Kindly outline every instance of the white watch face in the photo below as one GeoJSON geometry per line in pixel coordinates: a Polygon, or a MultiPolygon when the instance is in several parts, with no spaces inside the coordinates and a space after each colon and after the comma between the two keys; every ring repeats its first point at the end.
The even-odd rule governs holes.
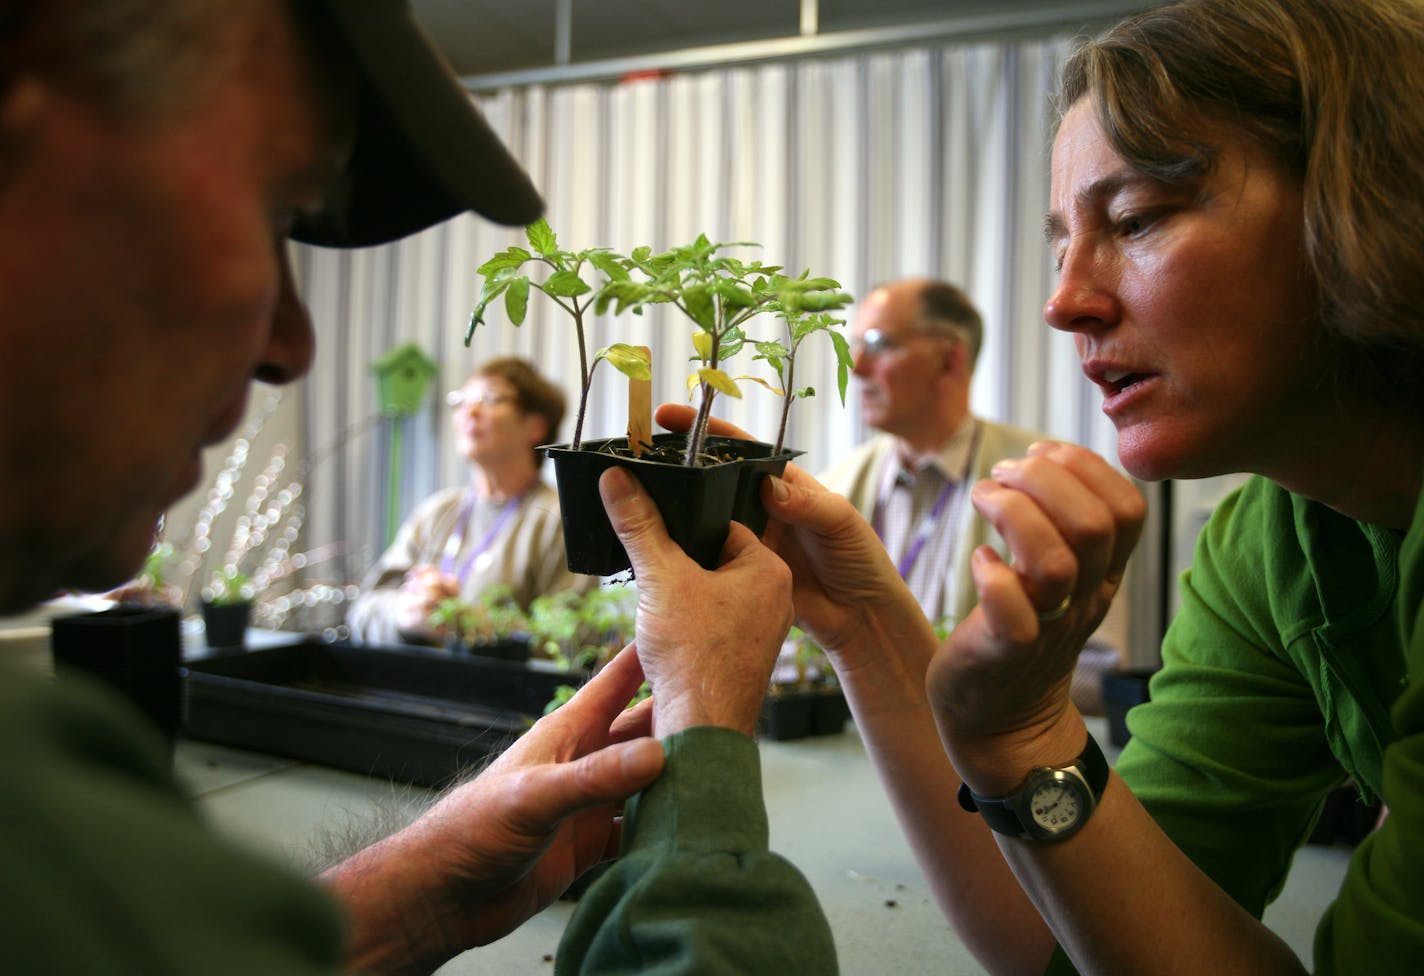
{"type": "Polygon", "coordinates": [[[1058,774],[1034,787],[1029,798],[1028,812],[1034,824],[1047,834],[1059,834],[1074,827],[1086,816],[1085,796],[1081,785],[1075,780],[1062,774],[1058,774]]]}

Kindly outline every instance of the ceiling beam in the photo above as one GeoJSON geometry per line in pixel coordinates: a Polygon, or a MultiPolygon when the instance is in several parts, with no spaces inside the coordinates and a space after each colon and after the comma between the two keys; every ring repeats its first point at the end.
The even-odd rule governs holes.
{"type": "MultiPolygon", "coordinates": [[[[913,46],[930,42],[1031,31],[1082,27],[1110,22],[1156,5],[1148,0],[1085,0],[1069,4],[1052,2],[922,22],[695,47],[643,55],[559,65],[542,68],[463,76],[462,83],[473,93],[538,84],[553,85],[618,79],[630,73],[654,71],[687,71],[720,66],[853,52],[877,48],[913,46]]],[[[806,23],[803,4],[802,28],[806,23]]]]}
{"type": "Polygon", "coordinates": [[[800,13],[800,35],[805,36],[811,36],[819,33],[819,0],[801,0],[800,13]]]}
{"type": "Polygon", "coordinates": [[[555,11],[554,58],[555,66],[566,66],[571,63],[573,14],[572,13],[572,0],[557,0],[555,11]]]}

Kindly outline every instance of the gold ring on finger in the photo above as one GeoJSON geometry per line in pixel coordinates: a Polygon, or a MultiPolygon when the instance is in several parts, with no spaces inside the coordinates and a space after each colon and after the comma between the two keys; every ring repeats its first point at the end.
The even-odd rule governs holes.
{"type": "Polygon", "coordinates": [[[1036,613],[1037,618],[1040,623],[1045,623],[1055,621],[1065,616],[1071,606],[1072,596],[1070,592],[1055,608],[1048,611],[1036,613]]]}

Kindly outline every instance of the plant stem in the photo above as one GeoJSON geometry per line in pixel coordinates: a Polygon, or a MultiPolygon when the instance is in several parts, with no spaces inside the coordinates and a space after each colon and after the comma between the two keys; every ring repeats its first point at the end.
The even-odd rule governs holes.
{"type": "Polygon", "coordinates": [[[794,345],[787,360],[787,369],[784,383],[783,406],[778,434],[772,454],[774,456],[781,454],[789,419],[789,413],[794,395],[794,361],[795,351],[794,345]]]}
{"type": "MultiPolygon", "coordinates": [[[[690,428],[684,465],[690,467],[696,466],[698,456],[702,453],[706,439],[712,401],[716,392],[705,380],[699,384],[700,400],[698,411],[692,427],[690,428]]],[[[712,333],[708,366],[712,369],[718,368],[721,336],[725,326],[723,319],[721,304],[718,300],[716,319],[715,323],[717,327],[712,333]]]]}
{"type": "Polygon", "coordinates": [[[591,382],[591,372],[588,366],[584,328],[582,314],[584,310],[574,298],[573,303],[573,315],[576,327],[580,364],[581,389],[578,409],[570,448],[576,451],[581,449],[582,432],[591,382]]]}
{"type": "Polygon", "coordinates": [[[711,403],[717,391],[704,381],[700,385],[701,401],[693,424],[689,431],[684,465],[690,467],[696,466],[698,456],[702,453],[706,439],[711,403]]]}

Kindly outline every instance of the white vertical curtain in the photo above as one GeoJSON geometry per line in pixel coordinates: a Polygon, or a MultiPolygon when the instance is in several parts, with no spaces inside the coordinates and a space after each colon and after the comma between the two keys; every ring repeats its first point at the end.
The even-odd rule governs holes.
{"type": "MultiPolygon", "coordinates": [[[[1040,312],[1054,276],[1040,229],[1047,199],[1048,93],[1071,43],[1067,36],[966,43],[726,68],[613,83],[526,87],[479,99],[480,106],[545,194],[548,219],[564,247],[667,248],[705,234],[717,241],[759,241],[761,260],[836,278],[857,297],[884,280],[909,275],[937,275],[964,286],[985,314],[986,337],[973,392],[973,408],[982,415],[1085,444],[1114,459],[1115,441],[1079,371],[1070,340],[1044,327],[1040,312]]],[[[536,293],[525,325],[513,329],[497,309],[466,348],[464,330],[479,289],[475,269],[490,255],[523,235],[466,215],[394,245],[352,253],[297,247],[296,269],[318,330],[318,364],[304,387],[307,450],[320,453],[307,491],[309,545],[341,542],[346,577],[357,579],[386,543],[387,475],[393,424],[404,424],[400,510],[468,475],[453,449],[442,399],[482,359],[510,353],[529,357],[576,396],[579,358],[569,321],[536,293]],[[377,405],[372,361],[405,342],[414,342],[439,364],[438,386],[419,415],[366,425],[377,405]]],[[[797,372],[818,394],[794,407],[787,443],[805,451],[804,467],[819,471],[868,435],[853,398],[839,405],[830,343],[809,343],[797,372]]],[[[593,323],[592,348],[622,340],[654,347],[656,401],[681,399],[691,351],[690,326],[661,308],[642,317],[607,318],[593,323]]],[[[585,435],[620,434],[625,427],[623,378],[608,368],[596,375],[585,435]]],[[[742,401],[719,397],[717,412],[761,436],[774,437],[780,403],[761,387],[749,386],[742,401]]]]}

